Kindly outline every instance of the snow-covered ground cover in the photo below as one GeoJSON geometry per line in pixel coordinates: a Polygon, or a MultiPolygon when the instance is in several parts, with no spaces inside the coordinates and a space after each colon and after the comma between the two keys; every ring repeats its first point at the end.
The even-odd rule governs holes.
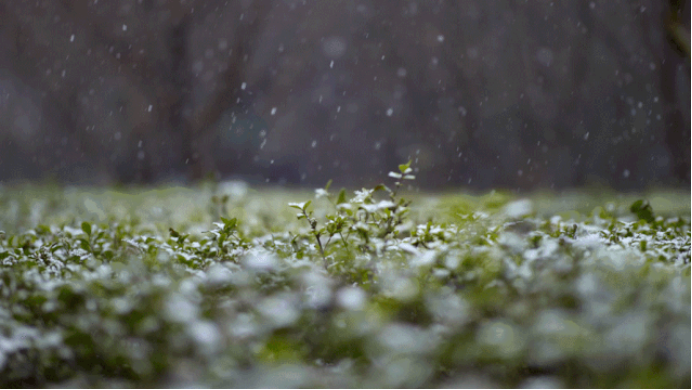
{"type": "MultiPolygon", "coordinates": [[[[497,192],[482,197],[401,195],[402,183],[348,192],[322,188],[312,194],[256,190],[238,182],[195,189],[174,189],[124,194],[73,189],[1,189],[0,196],[0,380],[1,386],[138,387],[605,387],[687,387],[690,382],[690,213],[659,215],[645,202],[608,201],[588,213],[542,213],[546,197],[518,199],[497,192]]],[[[386,179],[391,183],[413,179],[406,165],[386,179]]]]}

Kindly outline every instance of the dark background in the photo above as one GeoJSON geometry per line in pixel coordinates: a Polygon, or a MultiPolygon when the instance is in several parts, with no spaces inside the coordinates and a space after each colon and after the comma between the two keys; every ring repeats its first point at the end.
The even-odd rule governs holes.
{"type": "Polygon", "coordinates": [[[555,1],[483,0],[433,1],[369,0],[355,1],[277,0],[273,1],[129,0],[1,0],[0,5],[0,180],[7,182],[38,179],[81,184],[188,182],[212,174],[218,178],[239,177],[284,184],[321,185],[331,177],[339,185],[361,185],[381,179],[390,170],[411,157],[417,170],[417,184],[425,188],[456,187],[530,189],[605,185],[621,190],[690,185],[690,1],[634,0],[555,1]]]}

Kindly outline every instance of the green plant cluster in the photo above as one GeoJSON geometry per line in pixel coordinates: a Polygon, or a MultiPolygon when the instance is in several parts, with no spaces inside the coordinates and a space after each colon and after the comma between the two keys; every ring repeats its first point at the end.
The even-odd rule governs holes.
{"type": "Polygon", "coordinates": [[[641,387],[688,387],[690,379],[690,221],[686,217],[657,215],[647,201],[637,201],[628,208],[598,207],[588,215],[540,217],[531,201],[495,193],[473,202],[463,197],[440,199],[417,197],[426,207],[415,208],[404,184],[414,179],[409,163],[389,174],[395,184],[359,190],[350,198],[346,190],[330,193],[330,183],[315,191],[314,199],[294,204],[288,195],[219,186],[173,194],[153,192],[134,198],[61,190],[13,193],[7,189],[0,197],[0,271],[0,386],[126,387],[641,387]]]}

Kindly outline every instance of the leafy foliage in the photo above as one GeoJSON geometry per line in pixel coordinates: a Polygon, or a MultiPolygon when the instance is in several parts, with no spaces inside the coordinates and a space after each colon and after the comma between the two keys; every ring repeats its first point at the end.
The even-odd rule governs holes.
{"type": "Polygon", "coordinates": [[[477,198],[462,196],[438,199],[403,194],[404,183],[414,179],[409,162],[388,175],[395,183],[356,191],[349,197],[345,188],[332,194],[330,182],[305,202],[289,202],[285,194],[251,193],[232,184],[204,190],[148,193],[141,197],[80,192],[6,193],[0,196],[0,276],[0,383],[4,386],[84,386],[363,387],[465,386],[670,387],[688,384],[690,375],[690,221],[684,217],[663,217],[642,199],[626,207],[598,207],[589,214],[539,216],[532,202],[496,193],[477,198]],[[412,207],[414,197],[422,206],[412,207]]]}

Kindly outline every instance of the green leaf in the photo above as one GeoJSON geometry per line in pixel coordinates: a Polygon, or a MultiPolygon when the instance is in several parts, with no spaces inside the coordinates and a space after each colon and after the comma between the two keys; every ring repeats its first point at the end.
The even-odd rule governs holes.
{"type": "Polygon", "coordinates": [[[636,215],[640,220],[644,220],[649,223],[654,223],[655,219],[652,208],[648,201],[640,199],[634,202],[630,207],[630,211],[636,215]]]}
{"type": "Polygon", "coordinates": [[[92,231],[90,223],[85,221],[86,222],[82,222],[81,227],[84,232],[88,235],[90,236],[92,231]]]}
{"type": "Polygon", "coordinates": [[[287,205],[290,207],[295,208],[301,210],[305,210],[311,203],[311,201],[307,201],[307,202],[300,203],[296,203],[292,202],[287,205]]]}
{"type": "Polygon", "coordinates": [[[90,244],[88,240],[81,238],[79,240],[79,247],[83,249],[90,252],[91,250],[90,244]]]}
{"type": "Polygon", "coordinates": [[[409,173],[407,172],[410,168],[410,165],[412,161],[410,159],[406,164],[402,164],[398,166],[399,169],[401,173],[409,173]]]}
{"type": "Polygon", "coordinates": [[[343,188],[342,188],[339,193],[336,204],[341,204],[346,202],[346,190],[343,188]]]}
{"type": "Polygon", "coordinates": [[[39,234],[46,234],[51,232],[50,227],[49,227],[46,225],[41,224],[36,227],[36,232],[39,234]]]}
{"type": "Polygon", "coordinates": [[[169,230],[170,236],[174,238],[179,237],[180,234],[178,232],[171,228],[169,228],[169,230]]]}
{"type": "Polygon", "coordinates": [[[325,191],[328,191],[332,183],[332,179],[330,179],[327,183],[324,188],[325,191]]]}
{"type": "Polygon", "coordinates": [[[221,219],[224,224],[224,231],[228,231],[227,232],[235,228],[237,224],[237,218],[233,218],[229,219],[222,217],[221,218],[221,219]]]}

